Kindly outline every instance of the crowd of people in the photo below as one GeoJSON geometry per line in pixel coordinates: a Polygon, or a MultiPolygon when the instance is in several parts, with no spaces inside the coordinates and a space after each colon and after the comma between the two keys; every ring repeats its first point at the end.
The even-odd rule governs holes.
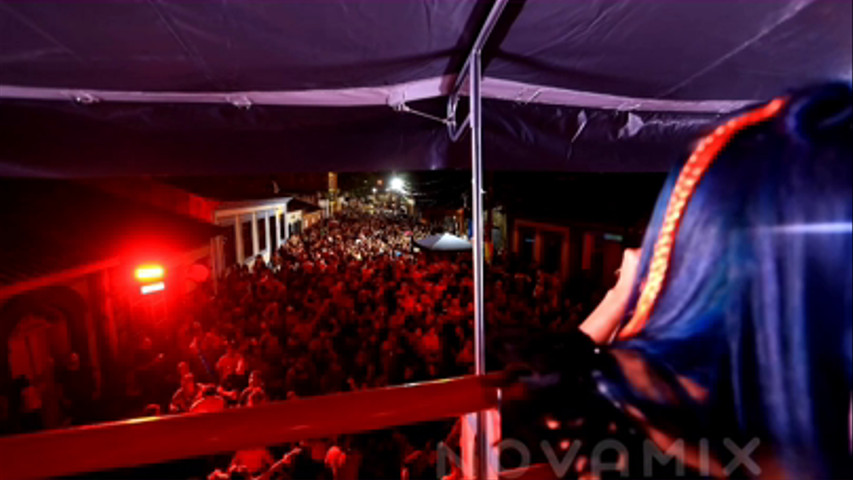
{"type": "MultiPolygon", "coordinates": [[[[537,330],[555,338],[531,343],[541,354],[525,381],[536,408],[525,408],[531,419],[553,410],[558,416],[545,421],[562,448],[592,444],[588,433],[610,442],[617,434],[646,458],[649,442],[669,452],[681,444],[675,469],[658,476],[684,476],[687,467],[699,477],[849,478],[853,407],[850,397],[851,116],[849,84],[832,84],[781,97],[731,119],[698,144],[693,155],[666,182],[640,250],[625,252],[617,283],[590,314],[558,277],[496,255],[486,270],[485,315],[489,342],[500,344],[504,332],[537,330]],[[733,439],[743,442],[747,456],[757,444],[756,463],[732,450],[733,439]],[[732,471],[723,445],[743,463],[732,471]],[[701,184],[696,180],[714,162],[701,184]]],[[[276,251],[268,264],[259,256],[252,266],[233,267],[214,290],[202,287],[190,294],[169,328],[140,329],[136,348],[127,349],[119,366],[126,378],[90,388],[75,355],[57,373],[66,414],[74,424],[95,420],[89,399],[111,398],[102,404],[118,409],[102,416],[171,415],[250,407],[269,402],[467,374],[474,363],[471,259],[416,253],[412,240],[429,232],[408,217],[348,211],[300,233],[276,251]]],[[[189,477],[214,480],[271,479],[436,478],[439,441],[458,449],[460,423],[434,422],[389,430],[245,450],[223,457],[196,459],[189,477]]],[[[617,476],[649,476],[649,470],[624,450],[611,457],[617,476]]],[[[26,411],[36,427],[39,398],[24,380],[12,411],[26,411]]],[[[591,461],[581,453],[573,471],[585,475],[591,461]]],[[[501,358],[487,358],[488,368],[502,369],[501,358]]]]}
{"type": "MultiPolygon", "coordinates": [[[[199,286],[173,307],[170,320],[121,333],[124,348],[108,382],[98,382],[82,368],[76,353],[55,367],[62,424],[75,425],[140,416],[169,415],[249,407],[268,402],[436,379],[472,373],[474,361],[473,316],[473,279],[470,253],[426,253],[415,248],[414,241],[431,233],[431,229],[407,215],[389,212],[369,213],[364,209],[353,207],[291,237],[266,261],[258,255],[250,265],[232,265],[214,288],[210,282],[199,286]]],[[[399,478],[435,478],[436,449],[440,441],[458,446],[458,430],[451,421],[434,423],[381,432],[238,452],[230,458],[214,457],[202,462],[212,478],[399,478]]],[[[572,303],[560,278],[529,265],[515,265],[502,255],[495,255],[486,273],[485,312],[490,336],[512,327],[564,330],[576,327],[585,312],[583,304],[572,303]]],[[[41,429],[38,395],[31,395],[30,414],[23,417],[20,432],[41,429]]],[[[22,400],[33,386],[20,385],[22,400]]]]}
{"type": "MultiPolygon", "coordinates": [[[[232,266],[219,282],[216,294],[203,287],[188,296],[178,326],[140,337],[138,349],[128,353],[125,363],[127,373],[120,410],[114,416],[177,414],[253,406],[267,402],[400,384],[465,374],[473,371],[473,287],[470,254],[430,255],[413,249],[413,241],[430,233],[427,228],[403,214],[369,214],[355,208],[294,235],[272,255],[269,264],[258,256],[251,266],[232,266]]],[[[317,440],[237,453],[230,459],[212,459],[213,479],[280,476],[284,478],[399,478],[435,478],[436,447],[440,441],[455,444],[453,423],[437,422],[426,425],[336,439],[317,440]]],[[[558,277],[533,268],[519,268],[497,255],[488,269],[485,309],[489,331],[497,334],[502,326],[536,326],[557,330],[576,327],[585,307],[565,300],[564,287],[558,277]]]]}

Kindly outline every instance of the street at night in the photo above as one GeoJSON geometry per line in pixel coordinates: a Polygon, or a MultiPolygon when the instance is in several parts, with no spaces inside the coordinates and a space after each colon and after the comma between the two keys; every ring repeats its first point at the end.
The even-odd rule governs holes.
{"type": "Polygon", "coordinates": [[[853,3],[835,0],[752,2],[633,0],[562,2],[543,0],[325,0],[312,2],[0,1],[0,479],[405,480],[676,478],[840,479],[853,477],[853,38],[853,3]]]}

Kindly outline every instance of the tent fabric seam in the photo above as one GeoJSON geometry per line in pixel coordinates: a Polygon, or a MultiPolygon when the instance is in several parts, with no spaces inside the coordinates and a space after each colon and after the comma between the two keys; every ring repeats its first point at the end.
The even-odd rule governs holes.
{"type": "MultiPolygon", "coordinates": [[[[447,75],[391,85],[332,89],[271,91],[210,92],[133,91],[0,85],[0,98],[29,100],[76,101],[82,103],[112,102],[149,103],[229,103],[238,107],[248,108],[252,105],[307,106],[325,107],[332,106],[371,106],[384,105],[399,107],[407,102],[437,98],[448,95],[454,76],[447,75]]],[[[713,113],[727,113],[750,105],[755,100],[676,100],[630,97],[551,87],[489,77],[484,77],[482,87],[483,97],[525,104],[529,103],[566,106],[580,108],[598,108],[625,111],[647,111],[713,113]]]]}

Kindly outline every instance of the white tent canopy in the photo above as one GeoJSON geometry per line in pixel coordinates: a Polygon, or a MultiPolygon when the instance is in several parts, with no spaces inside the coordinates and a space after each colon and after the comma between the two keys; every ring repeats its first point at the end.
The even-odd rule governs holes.
{"type": "Polygon", "coordinates": [[[447,233],[442,233],[429,236],[414,242],[417,246],[426,250],[435,251],[466,251],[470,250],[472,246],[469,241],[457,236],[447,233]]]}

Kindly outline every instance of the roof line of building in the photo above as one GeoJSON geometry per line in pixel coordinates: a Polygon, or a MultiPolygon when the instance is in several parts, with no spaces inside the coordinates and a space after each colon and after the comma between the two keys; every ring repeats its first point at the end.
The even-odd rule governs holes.
{"type": "Polygon", "coordinates": [[[5,286],[0,286],[0,301],[25,292],[49,286],[79,277],[88,274],[117,266],[120,262],[117,256],[108,259],[79,266],[41,276],[18,282],[5,286]]]}
{"type": "Polygon", "coordinates": [[[293,197],[278,197],[278,198],[258,200],[254,200],[231,202],[222,202],[215,212],[215,217],[219,218],[222,216],[230,216],[247,213],[263,209],[273,208],[288,204],[293,197]]]}

